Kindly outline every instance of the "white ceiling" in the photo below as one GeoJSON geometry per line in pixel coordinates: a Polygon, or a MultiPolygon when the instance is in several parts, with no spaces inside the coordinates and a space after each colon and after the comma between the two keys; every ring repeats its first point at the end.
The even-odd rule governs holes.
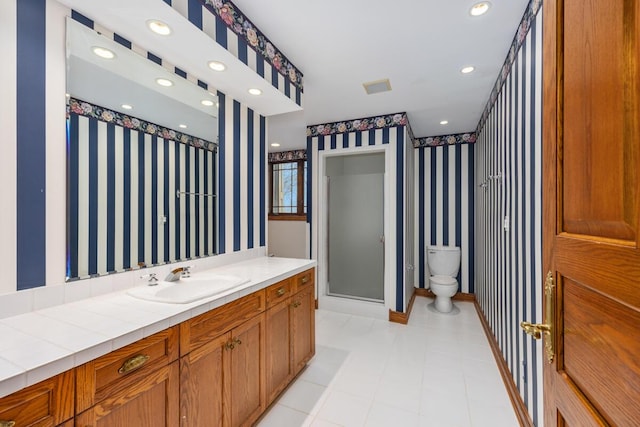
{"type": "Polygon", "coordinates": [[[306,125],[317,124],[406,111],[415,136],[422,137],[471,131],[475,129],[529,0],[490,0],[492,5],[488,13],[481,17],[470,17],[469,10],[476,0],[396,0],[392,2],[380,0],[232,0],[236,5],[304,75],[303,111],[236,58],[195,28],[162,0],[57,0],[83,13],[142,47],[170,60],[174,64],[269,118],[269,139],[282,145],[269,151],[279,151],[306,147],[306,125]],[[174,33],[169,37],[156,36],[146,28],[145,21],[152,18],[164,20],[172,26],[174,33]],[[366,96],[362,83],[390,78],[392,91],[366,96]],[[220,59],[229,66],[225,73],[212,72],[206,65],[210,59],[220,59]],[[247,87],[261,87],[264,93],[258,98],[246,93],[247,87]],[[468,65],[476,66],[476,71],[467,75],[460,74],[460,68],[468,65]],[[439,125],[440,120],[449,120],[449,125],[439,125]]]}
{"type": "Polygon", "coordinates": [[[405,111],[416,137],[431,136],[475,130],[529,0],[491,0],[492,8],[482,17],[473,17],[468,13],[475,0],[326,0],[322,1],[296,0],[232,0],[235,5],[304,73],[304,112],[270,118],[270,141],[282,143],[275,151],[305,147],[305,125],[324,123],[405,111]],[[361,83],[390,78],[392,91],[367,96],[361,83]],[[475,65],[476,71],[468,75],[461,74],[460,69],[467,65],[475,65]],[[450,123],[444,127],[438,123],[447,119],[450,123]]]}

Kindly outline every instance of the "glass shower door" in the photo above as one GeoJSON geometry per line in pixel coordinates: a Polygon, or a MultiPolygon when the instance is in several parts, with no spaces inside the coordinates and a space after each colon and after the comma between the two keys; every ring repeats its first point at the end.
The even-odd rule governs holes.
{"type": "Polygon", "coordinates": [[[327,177],[328,191],[328,295],[339,296],[380,302],[384,300],[384,173],[365,173],[332,175],[327,177]]]}

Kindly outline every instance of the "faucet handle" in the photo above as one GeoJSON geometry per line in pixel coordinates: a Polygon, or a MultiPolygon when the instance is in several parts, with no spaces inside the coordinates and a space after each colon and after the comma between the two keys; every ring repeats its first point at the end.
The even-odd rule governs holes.
{"type": "Polygon", "coordinates": [[[190,273],[193,266],[183,266],[181,276],[185,278],[186,278],[190,277],[190,273]]]}
{"type": "Polygon", "coordinates": [[[158,280],[156,276],[156,273],[148,273],[150,274],[146,274],[139,277],[142,278],[148,278],[148,285],[151,286],[157,285],[158,280]]]}

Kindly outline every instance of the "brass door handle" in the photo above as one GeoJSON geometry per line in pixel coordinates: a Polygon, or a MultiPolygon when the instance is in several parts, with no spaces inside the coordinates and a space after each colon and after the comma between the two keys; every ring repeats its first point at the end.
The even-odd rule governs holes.
{"type": "Polygon", "coordinates": [[[537,340],[541,339],[543,334],[549,332],[551,329],[550,325],[544,324],[533,324],[529,322],[524,322],[524,321],[520,323],[520,327],[525,331],[525,333],[531,336],[537,340]]]}
{"type": "Polygon", "coordinates": [[[545,292],[545,323],[536,324],[522,321],[519,326],[529,335],[538,340],[545,336],[544,345],[548,363],[552,363],[555,355],[555,334],[554,336],[555,302],[554,281],[552,272],[549,271],[546,277],[544,290],[545,292]]]}
{"type": "Polygon", "coordinates": [[[276,292],[277,296],[283,296],[285,293],[285,289],[281,287],[282,288],[279,288],[276,292]]]}
{"type": "Polygon", "coordinates": [[[235,347],[235,342],[233,341],[228,341],[225,345],[225,349],[230,350],[234,349],[235,347]]]}
{"type": "MultiPolygon", "coordinates": [[[[141,367],[149,360],[150,356],[142,354],[133,357],[124,362],[122,366],[118,369],[118,373],[122,374],[126,374],[137,369],[141,367]]],[[[0,427],[4,427],[1,424],[0,427]]]]}
{"type": "Polygon", "coordinates": [[[11,420],[8,421],[4,420],[0,420],[0,427],[14,427],[16,423],[15,421],[11,420]]]}
{"type": "Polygon", "coordinates": [[[301,302],[295,301],[290,305],[294,308],[296,308],[300,306],[301,304],[301,302]]]}

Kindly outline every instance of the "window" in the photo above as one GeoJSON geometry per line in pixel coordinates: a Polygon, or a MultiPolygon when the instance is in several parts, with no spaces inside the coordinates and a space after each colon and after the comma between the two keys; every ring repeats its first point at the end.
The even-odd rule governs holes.
{"type": "Polygon", "coordinates": [[[271,219],[278,217],[282,219],[306,219],[306,191],[307,173],[306,160],[297,160],[290,162],[270,163],[271,188],[270,195],[270,209],[269,214],[271,219]]]}

